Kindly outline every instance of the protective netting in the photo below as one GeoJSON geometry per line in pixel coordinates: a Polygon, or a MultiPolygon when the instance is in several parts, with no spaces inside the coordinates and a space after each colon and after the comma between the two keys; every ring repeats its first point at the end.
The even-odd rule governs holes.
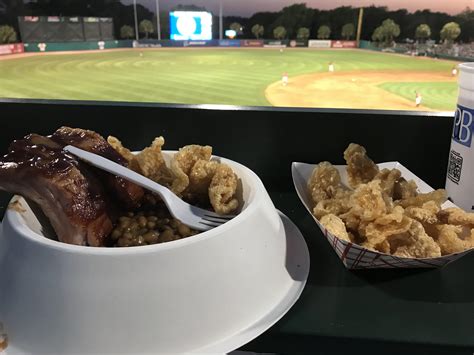
{"type": "Polygon", "coordinates": [[[96,41],[100,40],[105,41],[114,39],[114,35],[113,22],[112,18],[84,17],[86,18],[79,17],[35,16],[21,16],[19,19],[21,37],[23,42],[63,42],[96,41]]]}

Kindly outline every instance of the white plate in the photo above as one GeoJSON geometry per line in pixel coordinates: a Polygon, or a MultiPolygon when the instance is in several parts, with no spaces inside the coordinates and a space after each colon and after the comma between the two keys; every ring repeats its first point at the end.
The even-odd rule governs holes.
{"type": "MultiPolygon", "coordinates": [[[[200,353],[227,353],[239,348],[257,337],[263,333],[283,317],[299,298],[304,288],[309,273],[310,261],[309,252],[305,241],[301,233],[295,224],[286,216],[279,211],[284,227],[284,232],[286,236],[287,257],[286,261],[286,265],[279,266],[287,268],[290,287],[280,290],[281,296],[276,303],[268,305],[267,309],[263,310],[261,315],[257,321],[247,326],[236,333],[230,336],[203,348],[197,349],[193,352],[200,353]]],[[[15,348],[14,344],[9,344],[7,350],[1,355],[27,355],[15,348]]],[[[0,225],[0,234],[1,232],[1,223],[0,225]]]]}

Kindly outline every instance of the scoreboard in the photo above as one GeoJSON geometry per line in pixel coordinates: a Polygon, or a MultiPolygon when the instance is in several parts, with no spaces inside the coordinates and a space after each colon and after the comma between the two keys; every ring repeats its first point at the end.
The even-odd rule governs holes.
{"type": "Polygon", "coordinates": [[[170,38],[173,40],[212,40],[212,13],[201,11],[174,11],[170,13],[170,38]]]}

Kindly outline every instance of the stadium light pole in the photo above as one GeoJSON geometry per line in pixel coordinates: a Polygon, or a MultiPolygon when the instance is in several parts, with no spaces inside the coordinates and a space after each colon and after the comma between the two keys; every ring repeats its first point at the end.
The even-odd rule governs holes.
{"type": "Polygon", "coordinates": [[[133,3],[134,8],[134,12],[135,30],[135,36],[137,41],[139,40],[138,25],[137,11],[137,7],[136,0],[134,0],[133,3]]]}
{"type": "Polygon", "coordinates": [[[363,19],[364,8],[362,6],[359,11],[358,25],[357,30],[356,40],[357,42],[357,47],[361,46],[360,45],[360,39],[362,27],[362,23],[363,19]]]}
{"type": "Polygon", "coordinates": [[[156,7],[157,25],[157,34],[158,40],[161,40],[161,36],[160,19],[159,1],[160,0],[156,0],[156,7]]]}
{"type": "Polygon", "coordinates": [[[223,0],[218,0],[220,1],[219,6],[219,39],[222,40],[223,38],[223,0]]]}

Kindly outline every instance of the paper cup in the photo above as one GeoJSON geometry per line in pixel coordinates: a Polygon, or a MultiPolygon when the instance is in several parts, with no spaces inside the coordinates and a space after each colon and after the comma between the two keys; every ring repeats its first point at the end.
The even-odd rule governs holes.
{"type": "MultiPolygon", "coordinates": [[[[292,165],[292,175],[295,188],[300,199],[319,227],[336,253],[347,269],[353,269],[396,268],[439,268],[469,253],[474,249],[467,250],[463,252],[434,258],[404,258],[370,250],[361,246],[341,239],[327,231],[312,214],[312,209],[313,205],[310,194],[307,187],[307,183],[316,164],[309,164],[294,162],[292,165]]],[[[422,193],[433,191],[431,187],[397,161],[377,164],[380,169],[398,169],[406,180],[414,180],[418,187],[418,191],[422,193]]],[[[339,171],[342,183],[348,187],[347,180],[346,165],[336,165],[335,168],[339,171]]],[[[448,201],[442,205],[443,208],[452,207],[457,207],[452,203],[448,201]]]]}
{"type": "Polygon", "coordinates": [[[467,211],[474,211],[474,186],[472,183],[474,176],[474,150],[472,138],[474,127],[474,63],[459,64],[460,73],[459,78],[459,90],[458,103],[454,121],[447,173],[446,188],[449,198],[457,205],[467,211]]]}

